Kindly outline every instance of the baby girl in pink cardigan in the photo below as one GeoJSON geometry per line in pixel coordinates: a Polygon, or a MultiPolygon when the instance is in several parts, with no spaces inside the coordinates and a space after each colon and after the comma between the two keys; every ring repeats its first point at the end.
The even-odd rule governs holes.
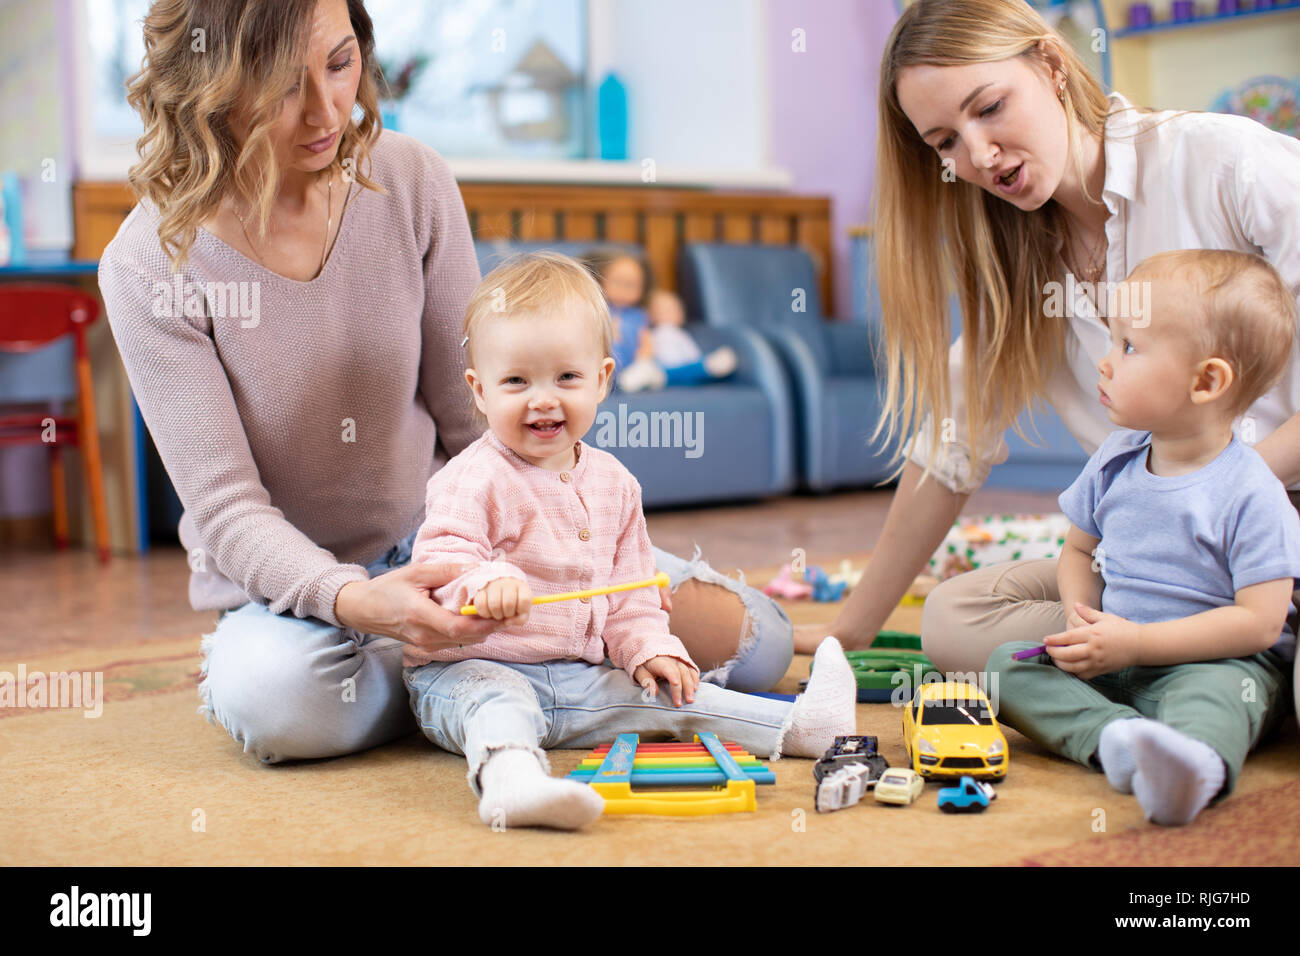
{"type": "Polygon", "coordinates": [[[586,784],[550,777],[546,748],[590,748],[623,732],[666,733],[685,739],[709,729],[762,755],[819,757],[837,735],[854,733],[856,683],[838,642],[829,637],[818,650],[809,689],[793,703],[748,695],[700,682],[700,671],[670,627],[657,590],[644,588],[585,599],[531,605],[532,597],[652,578],[654,561],[636,480],[611,454],[581,442],[609,385],[611,323],[600,287],[583,267],[569,258],[542,252],[507,263],[485,278],[470,300],[465,323],[470,367],[465,374],[475,401],[490,429],[434,475],[428,484],[425,520],[414,543],[412,562],[467,564],[468,570],[433,595],[446,608],[473,604],[481,615],[504,623],[482,642],[428,654],[407,645],[402,663],[413,710],[425,734],[442,748],[466,755],[470,787],[480,796],[479,818],[495,827],[544,826],[572,829],[586,825],[603,811],[603,799],[586,784]]]}

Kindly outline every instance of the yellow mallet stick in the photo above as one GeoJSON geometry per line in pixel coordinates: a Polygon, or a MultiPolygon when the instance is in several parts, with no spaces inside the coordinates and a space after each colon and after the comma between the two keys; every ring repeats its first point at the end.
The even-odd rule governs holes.
{"type": "MultiPolygon", "coordinates": [[[[658,572],[653,578],[632,582],[579,591],[547,595],[533,598],[531,603],[534,605],[595,596],[653,586],[664,587],[669,585],[669,575],[664,572],[658,572]]],[[[474,604],[464,605],[460,610],[460,615],[473,615],[478,613],[474,604]]]]}

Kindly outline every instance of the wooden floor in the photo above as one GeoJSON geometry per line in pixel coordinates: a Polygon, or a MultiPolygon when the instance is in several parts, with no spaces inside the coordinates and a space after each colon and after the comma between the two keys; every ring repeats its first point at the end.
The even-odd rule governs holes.
{"type": "MultiPolygon", "coordinates": [[[[774,566],[789,561],[794,548],[803,548],[810,563],[873,550],[884,524],[893,494],[893,488],[876,491],[858,491],[824,495],[799,495],[730,506],[656,512],[646,515],[649,533],[654,545],[672,553],[689,557],[698,542],[703,556],[718,570],[774,566]]],[[[1058,512],[1058,493],[984,488],[973,494],[963,511],[965,515],[1058,512]]]]}
{"type": "MultiPolygon", "coordinates": [[[[208,631],[217,614],[193,612],[187,598],[188,567],[182,549],[158,546],[145,556],[116,556],[102,568],[88,551],[0,550],[0,660],[12,660],[35,651],[54,652],[81,647],[172,640],[208,631]]],[[[793,549],[802,547],[811,563],[873,550],[894,492],[886,490],[815,496],[793,496],[730,506],[653,512],[646,518],[652,542],[667,551],[689,557],[697,543],[713,567],[728,574],[739,568],[775,567],[789,560],[793,549]]],[[[965,514],[1057,511],[1056,494],[982,489],[968,501],[965,514]]]]}
{"type": "MultiPolygon", "coordinates": [[[[419,734],[335,760],[292,761],[269,772],[222,729],[196,714],[200,638],[217,616],[188,608],[186,554],[172,546],[141,557],[117,557],[103,569],[89,552],[0,551],[0,670],[95,672],[104,676],[102,719],[88,720],[73,707],[0,711],[0,861],[42,865],[565,865],[717,865],[717,846],[727,847],[724,863],[822,866],[922,862],[943,865],[1296,865],[1300,857],[1300,803],[1294,799],[1300,759],[1295,723],[1250,757],[1235,794],[1184,829],[1147,825],[1135,798],[1114,792],[1103,775],[1061,759],[1007,728],[1016,772],[999,786],[998,810],[973,818],[947,816],[929,798],[908,811],[869,805],[833,815],[812,811],[813,779],[809,760],[774,761],[775,785],[763,790],[757,813],[685,819],[651,817],[602,819],[582,834],[514,830],[508,840],[480,823],[461,757],[435,748],[419,734]],[[383,813],[353,813],[342,837],[334,822],[341,798],[350,806],[382,808],[383,813]],[[201,808],[205,827],[192,827],[201,808]]],[[[728,507],[651,513],[650,538],[665,549],[689,555],[696,543],[718,570],[747,569],[755,584],[802,547],[811,561],[867,553],[875,546],[892,495],[890,491],[788,498],[728,507]]],[[[890,705],[861,703],[856,710],[858,732],[878,736],[882,754],[899,766],[905,759],[901,720],[890,705]]],[[[968,502],[968,514],[1055,511],[1055,495],[981,491],[968,502]]],[[[809,660],[797,655],[777,689],[794,694],[809,660]]],[[[916,631],[920,610],[902,605],[885,625],[916,631]]],[[[576,767],[582,752],[558,750],[550,754],[555,775],[576,767]]],[[[785,601],[791,615],[833,613],[831,606],[785,601]]]]}

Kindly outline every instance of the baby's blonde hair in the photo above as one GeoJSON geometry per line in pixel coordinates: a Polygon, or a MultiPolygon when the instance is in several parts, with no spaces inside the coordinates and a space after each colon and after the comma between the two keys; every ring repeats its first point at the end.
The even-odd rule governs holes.
{"type": "Polygon", "coordinates": [[[1225,397],[1227,411],[1234,417],[1242,414],[1277,383],[1291,359],[1297,326],[1297,299],[1273,266],[1262,255],[1230,250],[1189,249],[1164,252],[1144,259],[1130,276],[1130,280],[1159,277],[1187,283],[1195,292],[1196,309],[1189,317],[1190,346],[1198,361],[1215,357],[1223,359],[1233,370],[1236,379],[1225,397]]]}
{"type": "Polygon", "coordinates": [[[610,357],[612,348],[612,329],[609,309],[601,288],[588,270],[573,258],[553,252],[535,252],[518,255],[503,262],[481,281],[469,300],[464,323],[464,333],[467,338],[468,365],[475,366],[474,350],[477,337],[486,322],[505,318],[513,320],[547,318],[567,309],[575,309],[589,320],[603,357],[610,357]]]}

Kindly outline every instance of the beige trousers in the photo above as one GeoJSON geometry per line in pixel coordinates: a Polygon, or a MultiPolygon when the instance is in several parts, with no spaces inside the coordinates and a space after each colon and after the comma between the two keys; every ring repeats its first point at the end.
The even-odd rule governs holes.
{"type": "MultiPolygon", "coordinates": [[[[929,595],[924,606],[921,632],[923,649],[940,672],[982,672],[993,649],[1010,641],[1040,641],[1047,635],[1066,630],[1066,619],[1057,584],[1057,561],[1053,558],[999,563],[954,576],[941,583],[929,595]]],[[[1293,594],[1292,626],[1300,616],[1300,589],[1293,594]]],[[[1300,511],[1300,493],[1290,493],[1292,504],[1300,511]]],[[[1298,666],[1292,692],[1300,685],[1300,670],[1298,666]]],[[[1300,711],[1300,693],[1295,700],[1300,711]]]]}

